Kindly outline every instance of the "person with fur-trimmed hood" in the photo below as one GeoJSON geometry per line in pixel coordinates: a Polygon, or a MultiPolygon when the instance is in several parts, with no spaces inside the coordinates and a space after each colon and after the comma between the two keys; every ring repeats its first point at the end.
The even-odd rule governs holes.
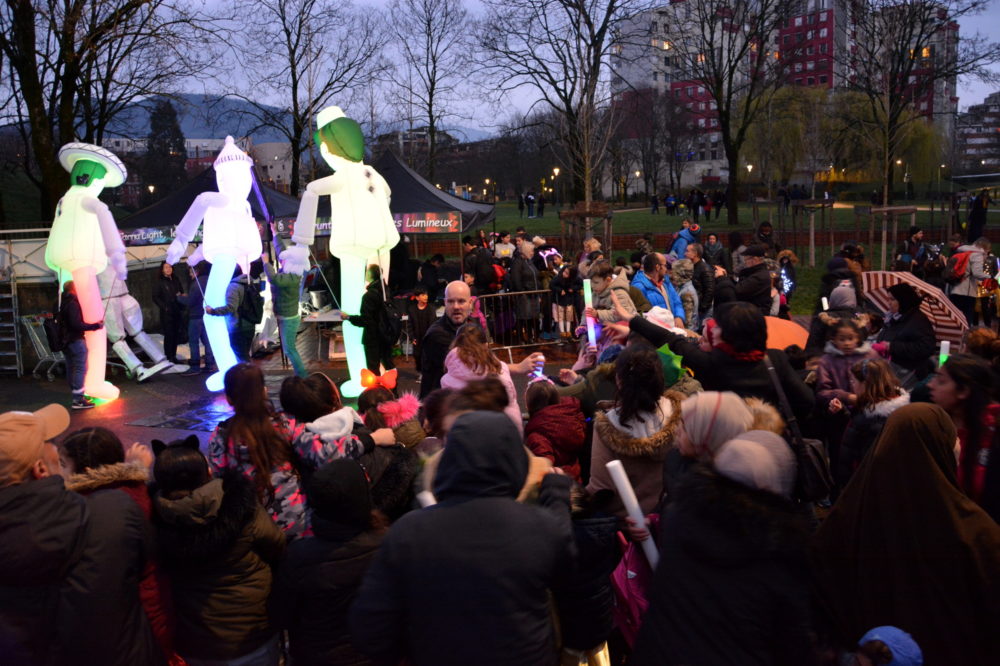
{"type": "MultiPolygon", "coordinates": [[[[684,396],[671,392],[664,394],[663,368],[655,350],[645,345],[634,345],[627,348],[616,360],[616,380],[619,392],[616,407],[605,413],[599,413],[595,419],[591,459],[591,478],[586,490],[592,494],[604,490],[614,491],[615,487],[605,465],[613,459],[620,459],[631,481],[644,514],[653,511],[661,495],[663,479],[663,463],[668,451],[674,446],[674,439],[681,420],[680,403],[684,396]]],[[[617,495],[607,508],[621,517],[625,517],[624,507],[617,495]]]]}
{"type": "MultiPolygon", "coordinates": [[[[147,486],[151,456],[146,448],[137,444],[132,446],[127,455],[121,440],[114,433],[103,427],[82,428],[66,436],[59,445],[66,489],[87,496],[103,490],[117,490],[128,496],[140,510],[151,534],[152,508],[147,486]]],[[[169,606],[167,584],[156,558],[146,557],[143,561],[138,581],[139,600],[158,644],[168,658],[174,657],[174,618],[169,606]]]]}
{"type": "Polygon", "coordinates": [[[211,479],[207,460],[199,450],[197,437],[191,436],[186,439],[166,445],[154,441],[155,452],[153,502],[159,547],[164,567],[169,572],[177,618],[176,642],[178,651],[185,659],[227,662],[239,658],[244,663],[277,663],[279,649],[276,629],[271,626],[266,605],[272,586],[272,567],[285,552],[285,536],[258,500],[253,482],[232,469],[221,478],[211,479]]]}

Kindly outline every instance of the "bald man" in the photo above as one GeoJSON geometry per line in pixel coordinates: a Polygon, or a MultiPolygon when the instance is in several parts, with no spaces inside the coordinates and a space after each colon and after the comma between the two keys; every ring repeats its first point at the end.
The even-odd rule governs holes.
{"type": "Polygon", "coordinates": [[[458,329],[468,321],[472,308],[472,295],[469,287],[464,281],[452,281],[445,287],[445,313],[427,331],[420,345],[422,374],[420,395],[421,399],[434,390],[440,388],[440,380],[444,373],[444,361],[458,329]]]}

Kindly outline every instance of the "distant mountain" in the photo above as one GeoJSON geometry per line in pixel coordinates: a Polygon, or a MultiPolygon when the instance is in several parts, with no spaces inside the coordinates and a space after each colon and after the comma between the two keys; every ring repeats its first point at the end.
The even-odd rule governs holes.
{"type": "MultiPolygon", "coordinates": [[[[261,127],[256,117],[260,114],[247,102],[237,98],[217,95],[195,94],[184,93],[173,96],[171,100],[177,112],[183,134],[186,139],[199,139],[220,138],[231,135],[236,137],[250,135],[255,143],[287,141],[281,133],[270,127],[261,127]]],[[[126,108],[108,128],[108,135],[139,139],[149,134],[149,110],[157,98],[147,98],[126,108]]],[[[473,142],[490,138],[492,134],[482,130],[458,126],[443,129],[462,142],[473,142]]],[[[286,114],[276,107],[264,106],[265,110],[279,118],[286,114]]],[[[399,126],[386,125],[381,131],[391,131],[399,126]]]]}

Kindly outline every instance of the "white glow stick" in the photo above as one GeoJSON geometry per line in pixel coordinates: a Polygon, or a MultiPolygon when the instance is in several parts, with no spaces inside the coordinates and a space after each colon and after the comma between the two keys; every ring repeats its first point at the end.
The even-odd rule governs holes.
{"type": "MultiPolygon", "coordinates": [[[[632,485],[620,460],[612,460],[605,465],[611,476],[612,480],[630,518],[640,527],[645,527],[645,518],[640,508],[632,485]]],[[[651,535],[641,545],[651,568],[655,570],[658,563],[658,549],[651,535]]]]}
{"type": "Polygon", "coordinates": [[[939,363],[939,367],[944,365],[948,358],[950,353],[950,341],[945,340],[940,343],[939,363]]]}
{"type": "MultiPolygon", "coordinates": [[[[596,349],[596,344],[595,321],[593,317],[587,316],[586,320],[588,340],[588,346],[592,349],[596,349]]],[[[589,279],[583,281],[585,304],[586,308],[593,308],[593,300],[592,287],[589,279]]]]}
{"type": "Polygon", "coordinates": [[[821,300],[822,307],[823,311],[825,311],[829,310],[829,303],[827,297],[822,297],[821,300]]]}
{"type": "Polygon", "coordinates": [[[436,498],[432,492],[427,490],[419,492],[416,496],[416,498],[422,508],[426,508],[435,505],[437,502],[436,498]]]}

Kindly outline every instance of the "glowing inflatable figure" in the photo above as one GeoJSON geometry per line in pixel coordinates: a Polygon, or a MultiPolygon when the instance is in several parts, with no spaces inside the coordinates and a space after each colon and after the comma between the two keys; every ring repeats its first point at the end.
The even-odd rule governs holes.
{"type": "Polygon", "coordinates": [[[97,276],[104,307],[104,323],[108,338],[112,344],[112,350],[125,364],[131,376],[141,382],[158,373],[170,374],[184,372],[187,367],[169,362],[161,345],[149,336],[144,330],[141,306],[129,292],[126,281],[119,279],[116,271],[110,266],[97,276]],[[132,336],[153,362],[153,367],[145,367],[132,350],[125,339],[126,335],[132,336]]]}
{"type": "MultiPolygon", "coordinates": [[[[260,257],[262,250],[259,230],[253,218],[247,198],[252,186],[252,159],[236,146],[232,137],[227,136],[225,145],[214,162],[218,191],[199,194],[175,229],[175,238],[167,251],[167,262],[173,264],[180,260],[204,220],[203,237],[200,249],[204,259],[212,264],[205,296],[205,305],[214,308],[226,307],[226,291],[237,265],[241,266],[244,274],[248,274],[250,262],[260,257]]],[[[207,377],[206,386],[213,391],[222,391],[225,372],[238,362],[231,345],[225,316],[211,315],[206,312],[204,319],[206,332],[219,371],[207,377]]]]}
{"type": "MultiPolygon", "coordinates": [[[[69,143],[59,150],[59,162],[71,175],[71,186],[59,202],[46,246],[45,259],[47,265],[57,273],[60,285],[70,279],[74,281],[84,321],[91,323],[103,321],[104,311],[97,276],[109,266],[121,281],[127,278],[125,248],[109,208],[97,198],[105,187],[117,187],[125,181],[127,174],[125,166],[114,154],[98,146],[82,143],[69,143]]],[[[102,329],[85,332],[84,338],[87,349],[87,369],[84,381],[84,392],[92,397],[103,400],[115,400],[120,389],[105,380],[107,348],[107,331],[102,329]]]]}
{"type": "MultiPolygon", "coordinates": [[[[383,277],[389,274],[389,250],[399,242],[399,235],[389,209],[390,189],[384,179],[370,166],[363,163],[364,151],[363,133],[356,122],[346,117],[340,107],[326,107],[318,114],[315,140],[324,159],[335,174],[309,183],[302,198],[292,237],[293,244],[281,254],[281,259],[287,272],[304,272],[308,267],[308,247],[314,240],[315,220],[320,196],[330,195],[332,224],[329,249],[341,261],[342,311],[358,314],[365,289],[366,267],[373,258],[379,263],[383,277]]],[[[344,320],[343,324],[345,349],[351,379],[341,386],[341,394],[355,398],[363,390],[360,373],[366,364],[361,341],[363,330],[344,320]]]]}

